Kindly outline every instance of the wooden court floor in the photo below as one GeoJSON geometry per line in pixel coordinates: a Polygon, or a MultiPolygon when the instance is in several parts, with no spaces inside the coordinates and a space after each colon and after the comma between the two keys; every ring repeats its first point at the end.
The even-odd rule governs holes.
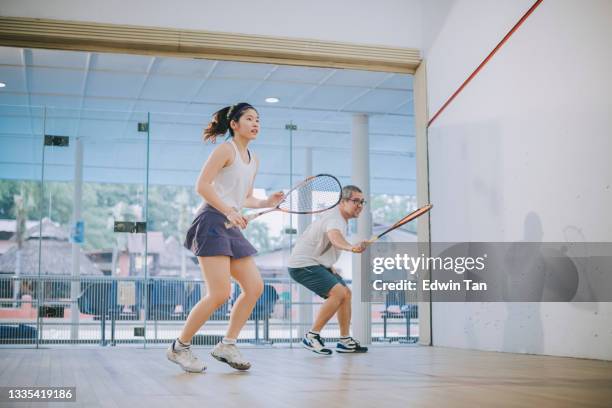
{"type": "Polygon", "coordinates": [[[380,346],[371,348],[368,354],[320,356],[299,348],[244,348],[243,352],[251,361],[254,367],[248,372],[237,372],[208,356],[209,349],[195,348],[196,353],[208,362],[208,370],[202,374],[186,374],[165,359],[164,348],[98,348],[0,349],[0,386],[77,386],[77,403],[0,403],[4,407],[130,407],[168,407],[172,408],[195,407],[378,407],[612,407],[612,362],[566,358],[473,351],[432,347],[406,346],[380,346]]]}

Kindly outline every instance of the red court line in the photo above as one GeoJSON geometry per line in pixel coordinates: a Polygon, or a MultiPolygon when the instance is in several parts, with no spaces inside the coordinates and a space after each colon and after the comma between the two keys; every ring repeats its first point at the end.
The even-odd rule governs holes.
{"type": "Polygon", "coordinates": [[[428,128],[454,99],[479,72],[512,35],[523,23],[540,4],[544,0],[537,0],[531,7],[512,28],[474,71],[450,97],[430,120],[427,125],[428,128]]]}

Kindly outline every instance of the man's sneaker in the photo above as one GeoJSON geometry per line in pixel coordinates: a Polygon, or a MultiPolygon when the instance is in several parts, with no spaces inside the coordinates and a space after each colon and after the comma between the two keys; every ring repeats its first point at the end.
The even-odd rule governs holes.
{"type": "Polygon", "coordinates": [[[176,350],[174,347],[175,343],[173,342],[168,348],[166,354],[168,360],[181,366],[182,369],[188,372],[194,373],[198,373],[203,372],[206,368],[205,364],[198,359],[192,352],[190,347],[185,348],[181,350],[176,350]]]}
{"type": "Polygon", "coordinates": [[[344,339],[340,339],[336,346],[336,351],[340,353],[364,353],[368,351],[368,348],[360,345],[358,341],[351,337],[344,339]]]}
{"type": "Polygon", "coordinates": [[[251,364],[243,358],[239,350],[235,344],[226,344],[219,342],[214,348],[211,353],[212,357],[231,366],[233,368],[239,370],[248,370],[251,366],[251,364]]]}
{"type": "Polygon", "coordinates": [[[302,341],[303,347],[316,353],[326,355],[331,355],[333,350],[326,348],[324,343],[319,334],[316,334],[308,332],[304,337],[302,341]]]}

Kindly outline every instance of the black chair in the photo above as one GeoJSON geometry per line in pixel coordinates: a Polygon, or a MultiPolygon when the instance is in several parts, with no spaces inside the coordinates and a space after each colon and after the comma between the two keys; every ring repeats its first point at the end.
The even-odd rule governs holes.
{"type": "Polygon", "coordinates": [[[86,284],[81,293],[77,301],[80,313],[92,315],[99,317],[106,316],[116,306],[116,282],[112,282],[91,282],[86,284]]]}
{"type": "Polygon", "coordinates": [[[117,304],[117,293],[116,282],[109,282],[88,282],[77,300],[79,311],[84,314],[94,315],[94,320],[100,320],[101,337],[100,342],[101,345],[106,345],[106,320],[110,317],[112,321],[111,332],[111,341],[114,342],[114,322],[116,314],[119,312],[119,307],[117,304]]]}
{"type": "Polygon", "coordinates": [[[81,286],[82,291],[78,299],[78,306],[81,313],[94,315],[96,319],[100,319],[104,314],[108,318],[114,318],[120,320],[140,320],[140,310],[143,304],[142,298],[143,282],[134,282],[135,286],[135,303],[131,312],[126,312],[123,310],[124,306],[119,304],[119,290],[117,281],[102,281],[85,283],[81,286]]]}
{"type": "Polygon", "coordinates": [[[385,294],[385,305],[384,310],[380,313],[383,320],[383,337],[386,341],[388,339],[387,334],[388,319],[405,319],[406,323],[406,331],[407,335],[405,340],[401,339],[398,341],[402,342],[413,343],[417,341],[417,338],[412,337],[410,333],[410,324],[412,318],[418,318],[418,308],[417,304],[406,302],[406,293],[403,291],[391,291],[385,294]],[[399,310],[391,310],[391,306],[397,306],[399,310]]]}
{"type": "Polygon", "coordinates": [[[111,342],[114,346],[115,340],[115,324],[116,320],[140,320],[140,311],[143,304],[142,300],[143,286],[143,282],[135,282],[135,303],[131,312],[124,312],[124,306],[118,303],[118,281],[99,281],[97,282],[90,282],[82,284],[82,291],[77,300],[79,311],[84,314],[94,315],[94,320],[100,320],[101,328],[101,344],[106,346],[106,321],[111,319],[111,342]]]}
{"type": "MultiPolygon", "coordinates": [[[[187,293],[185,303],[183,306],[183,310],[185,311],[185,318],[186,318],[194,306],[201,300],[201,289],[202,283],[194,283],[192,284],[188,284],[187,293]]],[[[214,311],[209,320],[229,320],[230,301],[228,300],[220,307],[214,311]]]]}
{"type": "Polygon", "coordinates": [[[14,325],[8,324],[0,325],[0,344],[32,344],[36,342],[37,334],[37,328],[31,325],[22,324],[14,325]]]}
{"type": "Polygon", "coordinates": [[[185,282],[180,280],[154,280],[149,283],[149,290],[147,314],[147,319],[158,320],[166,320],[180,318],[183,316],[178,316],[174,312],[177,305],[184,305],[186,302],[185,282]]]}

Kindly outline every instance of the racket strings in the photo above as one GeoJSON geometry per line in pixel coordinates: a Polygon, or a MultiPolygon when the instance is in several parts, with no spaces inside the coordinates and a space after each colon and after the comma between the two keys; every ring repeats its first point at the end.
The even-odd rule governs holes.
{"type": "Polygon", "coordinates": [[[429,204],[416,210],[412,212],[398,221],[386,230],[377,236],[377,239],[394,230],[402,226],[428,212],[433,206],[429,204]]]}
{"type": "Polygon", "coordinates": [[[292,190],[288,192],[286,197],[283,202],[279,205],[279,209],[289,212],[309,212],[325,210],[334,206],[339,202],[341,193],[341,186],[337,179],[328,175],[320,175],[309,179],[292,190]]]}

